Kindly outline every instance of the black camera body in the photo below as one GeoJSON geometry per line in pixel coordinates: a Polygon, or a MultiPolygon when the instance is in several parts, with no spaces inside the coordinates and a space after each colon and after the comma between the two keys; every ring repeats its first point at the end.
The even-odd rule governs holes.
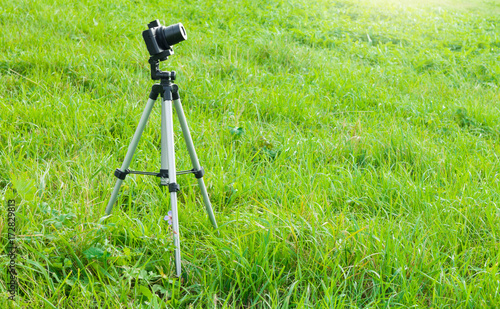
{"type": "Polygon", "coordinates": [[[167,59],[167,57],[173,54],[172,46],[178,43],[187,39],[187,35],[182,23],[178,23],[167,27],[161,25],[158,19],[148,24],[148,30],[143,31],[143,37],[147,47],[149,53],[153,57],[162,61],[167,59]]]}

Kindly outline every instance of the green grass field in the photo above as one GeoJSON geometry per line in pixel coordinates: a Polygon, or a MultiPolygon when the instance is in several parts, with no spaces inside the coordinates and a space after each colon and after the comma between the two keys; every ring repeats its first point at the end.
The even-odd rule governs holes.
{"type": "MultiPolygon", "coordinates": [[[[436,308],[492,308],[500,306],[500,6],[498,1],[424,1],[417,4],[394,0],[367,2],[350,0],[184,1],[117,1],[5,0],[0,5],[0,204],[0,308],[345,308],[429,307],[436,308]],[[154,177],[130,175],[125,182],[111,218],[101,219],[114,184],[113,169],[120,167],[153,83],[141,33],[154,18],[166,25],[183,22],[189,39],[174,46],[175,53],[161,68],[176,71],[181,97],[219,225],[218,233],[210,226],[194,176],[178,176],[182,258],[187,278],[175,278],[171,229],[163,219],[170,209],[168,193],[163,193],[154,177]],[[15,301],[8,300],[9,271],[7,207],[8,199],[16,199],[17,265],[19,288],[15,301]]],[[[157,103],[130,168],[157,172],[160,165],[160,111],[157,103]]],[[[177,169],[192,168],[178,124],[175,120],[177,169]]]]}

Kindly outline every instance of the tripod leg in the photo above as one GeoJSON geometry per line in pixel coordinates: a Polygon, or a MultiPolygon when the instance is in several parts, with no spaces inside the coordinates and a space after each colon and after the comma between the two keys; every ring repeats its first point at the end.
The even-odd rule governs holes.
{"type": "Polygon", "coordinates": [[[162,100],[161,115],[162,115],[161,124],[161,169],[168,169],[168,183],[165,178],[161,180],[161,185],[168,185],[171,199],[172,219],[173,234],[175,250],[175,256],[176,276],[180,278],[181,272],[181,256],[180,247],[179,228],[177,202],[177,192],[179,188],[176,182],[176,172],[174,150],[173,123],[172,114],[172,100],[162,100]]]}
{"type": "MultiPolygon", "coordinates": [[[[131,142],[128,148],[127,153],[120,169],[120,171],[125,172],[129,167],[135,151],[152,109],[156,100],[156,99],[149,98],[145,108],[135,132],[131,142]]],[[[117,179],[116,183],[105,211],[106,215],[108,215],[111,213],[113,206],[116,201],[120,188],[123,182],[123,179],[117,179]]]]}
{"type": "MultiPolygon", "coordinates": [[[[190,157],[194,170],[200,170],[201,168],[194,146],[187,123],[183,110],[182,105],[180,99],[175,93],[174,96],[175,100],[173,101],[183,134],[184,138],[190,157]],[[178,97],[175,98],[175,94],[178,97]]],[[[202,177],[198,178],[198,182],[203,198],[206,210],[213,226],[217,229],[217,225],[205,185],[202,177]]]]}

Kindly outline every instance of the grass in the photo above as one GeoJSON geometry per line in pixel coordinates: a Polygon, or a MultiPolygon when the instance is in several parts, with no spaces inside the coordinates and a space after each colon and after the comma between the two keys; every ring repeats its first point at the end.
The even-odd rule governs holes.
{"type": "MultiPolygon", "coordinates": [[[[490,308],[499,306],[500,220],[499,105],[500,55],[499,5],[492,1],[405,4],[400,1],[242,1],[165,3],[158,1],[6,1],[0,7],[0,185],[2,214],[7,212],[7,198],[16,199],[19,294],[14,302],[8,300],[7,220],[0,221],[0,307],[33,308],[268,308],[417,307],[490,308]],[[158,188],[156,178],[128,176],[110,219],[101,219],[114,183],[113,170],[120,166],[153,82],[149,78],[148,55],[140,33],[149,21],[158,18],[165,24],[184,23],[189,39],[175,46],[175,54],[161,68],[176,70],[182,99],[220,228],[218,233],[211,228],[194,177],[181,176],[179,200],[183,266],[188,278],[174,278],[172,234],[163,218],[169,209],[167,195],[158,188]]],[[[156,106],[139,145],[131,168],[152,171],[159,169],[159,110],[156,106]]],[[[175,122],[178,168],[191,168],[178,126],[175,122]]]]}

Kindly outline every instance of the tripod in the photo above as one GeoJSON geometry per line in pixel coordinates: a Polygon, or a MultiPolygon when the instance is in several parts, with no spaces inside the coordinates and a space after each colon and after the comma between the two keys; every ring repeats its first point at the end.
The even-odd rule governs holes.
{"type": "Polygon", "coordinates": [[[124,180],[128,174],[135,174],[148,175],[160,177],[160,186],[167,186],[170,193],[170,197],[172,213],[172,219],[173,237],[175,249],[175,264],[177,277],[181,276],[181,259],[177,202],[177,192],[181,189],[176,182],[176,175],[193,173],[198,180],[198,184],[200,188],[207,213],[213,226],[217,229],[217,225],[203,179],[204,169],[200,166],[183,110],[178,92],[178,86],[172,83],[176,76],[174,71],[166,72],[159,70],[159,56],[152,56],[149,60],[151,67],[151,76],[153,80],[160,80],[160,84],[154,84],[145,108],[131,142],[130,143],[124,160],[121,167],[115,170],[114,175],[118,178],[105,211],[106,215],[110,214],[115,203],[121,186],[124,180]],[[151,172],[133,171],[129,169],[130,164],[154,104],[160,94],[162,98],[161,111],[161,168],[159,173],[151,172]],[[174,142],[172,111],[172,102],[175,107],[183,135],[190,157],[193,168],[190,170],[177,172],[175,165],[174,142]]]}

